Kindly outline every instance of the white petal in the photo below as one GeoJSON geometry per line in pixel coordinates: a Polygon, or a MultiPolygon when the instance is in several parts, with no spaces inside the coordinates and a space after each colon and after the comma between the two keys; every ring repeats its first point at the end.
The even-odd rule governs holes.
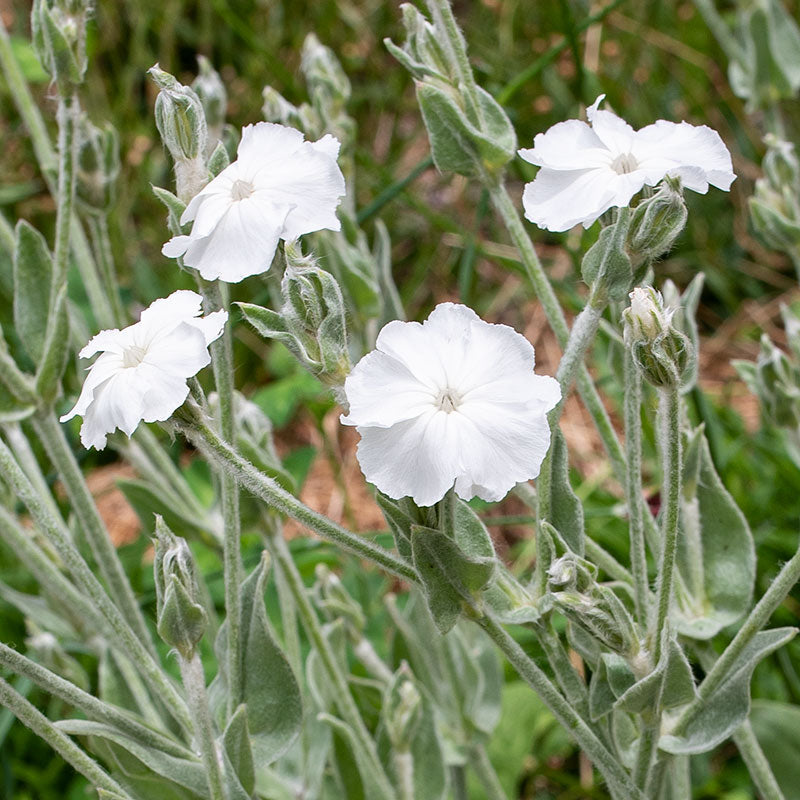
{"type": "Polygon", "coordinates": [[[550,432],[546,417],[538,408],[523,404],[504,405],[500,408],[489,402],[470,402],[462,405],[452,416],[460,418],[461,430],[462,469],[456,481],[456,492],[465,500],[476,495],[489,502],[501,500],[517,483],[537,477],[550,444],[550,432]]]}
{"type": "Polygon", "coordinates": [[[376,340],[376,349],[390,356],[403,364],[416,379],[434,392],[438,391],[442,373],[442,364],[438,354],[431,349],[430,340],[422,324],[415,322],[392,321],[382,328],[376,340]]]}
{"type": "Polygon", "coordinates": [[[194,318],[201,313],[202,303],[202,297],[196,292],[189,290],[177,290],[167,297],[158,299],[140,313],[140,322],[126,329],[133,331],[136,344],[147,349],[153,341],[168,334],[184,321],[194,318]]]}
{"type": "Polygon", "coordinates": [[[629,153],[635,136],[635,131],[630,125],[612,112],[604,110],[599,110],[599,105],[606,95],[600,95],[592,106],[587,109],[587,116],[595,133],[614,155],[625,154],[629,153]]]}
{"type": "Polygon", "coordinates": [[[100,356],[91,367],[83,384],[81,392],[75,406],[67,413],[60,418],[60,422],[65,422],[77,415],[82,417],[93,401],[95,393],[100,385],[111,378],[116,373],[124,369],[122,358],[117,353],[107,352],[100,356]]]}
{"type": "Polygon", "coordinates": [[[232,185],[240,176],[240,164],[235,160],[204,186],[202,190],[190,200],[180,218],[180,224],[184,225],[195,218],[201,206],[212,197],[225,197],[230,198],[232,185]]]}
{"type": "Polygon", "coordinates": [[[80,358],[88,358],[101,351],[106,351],[114,353],[121,353],[130,340],[129,336],[124,330],[114,329],[101,331],[89,340],[79,353],[80,358]]]}
{"type": "Polygon", "coordinates": [[[259,274],[268,270],[272,262],[285,220],[286,210],[277,209],[256,192],[250,197],[234,203],[222,218],[210,236],[192,241],[184,257],[184,264],[197,269],[206,280],[220,279],[230,283],[236,283],[249,276],[259,274]]]}
{"type": "Polygon", "coordinates": [[[216,193],[203,198],[203,202],[199,204],[191,231],[191,237],[196,238],[210,235],[224,215],[235,201],[230,193],[216,193]]]}
{"type": "Polygon", "coordinates": [[[324,154],[329,158],[335,161],[338,157],[340,151],[341,145],[340,141],[331,134],[327,134],[319,140],[310,145],[313,149],[324,154]]]}
{"type": "Polygon", "coordinates": [[[608,185],[618,176],[613,170],[606,168],[570,171],[541,168],[533,182],[526,184],[522,198],[526,218],[540,227],[553,231],[566,231],[580,223],[587,227],[614,204],[614,195],[608,185]]]}
{"type": "Polygon", "coordinates": [[[268,161],[272,163],[279,163],[293,154],[300,148],[304,140],[302,132],[290,127],[268,122],[260,122],[253,125],[248,125],[243,128],[242,135],[237,152],[237,158],[243,168],[242,177],[250,176],[250,170],[253,165],[259,168],[259,162],[268,161]]]}
{"type": "Polygon", "coordinates": [[[302,147],[286,159],[263,166],[254,178],[257,189],[256,194],[266,198],[276,206],[288,209],[281,238],[292,240],[303,234],[323,229],[340,230],[340,222],[336,215],[336,209],[346,190],[343,176],[336,160],[330,156],[325,147],[317,148],[305,142],[302,147]]]}
{"type": "Polygon", "coordinates": [[[680,176],[685,186],[696,191],[705,192],[710,184],[727,191],[735,178],[729,152],[718,133],[707,126],[695,126],[685,122],[678,124],[662,120],[637,131],[632,151],[641,168],[659,179],[667,174],[680,176]]]}
{"type": "Polygon", "coordinates": [[[173,237],[162,246],[161,252],[165,257],[172,258],[176,258],[184,255],[192,240],[190,236],[186,235],[179,235],[173,237]]]}
{"type": "Polygon", "coordinates": [[[200,330],[203,334],[207,346],[221,336],[228,318],[228,312],[224,310],[218,310],[203,317],[187,320],[188,324],[200,330]]]}
{"type": "Polygon", "coordinates": [[[410,496],[418,506],[429,506],[440,500],[453,485],[458,469],[458,435],[455,415],[439,411],[431,411],[416,418],[398,423],[388,428],[362,427],[357,428],[362,437],[357,450],[357,456],[365,478],[393,500],[410,496]]]}
{"type": "Polygon", "coordinates": [[[107,434],[111,433],[118,428],[131,436],[142,418],[143,404],[143,397],[148,388],[143,381],[137,379],[136,369],[123,369],[96,388],[93,401],[84,414],[84,420],[81,430],[81,440],[85,447],[94,447],[98,449],[105,447],[107,434]]]}
{"type": "MultiPolygon", "coordinates": [[[[167,374],[185,379],[192,376],[211,362],[203,331],[187,322],[180,321],[173,330],[153,341],[147,350],[142,363],[157,368],[167,374]]],[[[148,371],[147,374],[155,380],[157,374],[148,371]]]]}
{"type": "Polygon", "coordinates": [[[434,407],[435,395],[431,388],[420,382],[404,363],[377,350],[364,356],[346,379],[344,387],[349,406],[349,415],[341,418],[341,422],[348,425],[385,427],[419,416],[434,407]]]}
{"type": "Polygon", "coordinates": [[[578,120],[570,120],[554,125],[544,133],[537,134],[534,139],[534,147],[530,149],[519,149],[519,156],[533,164],[554,169],[572,170],[590,168],[610,164],[614,157],[603,142],[588,124],[578,120]]]}
{"type": "MultiPolygon", "coordinates": [[[[189,388],[185,378],[168,374],[148,365],[146,368],[149,372],[148,388],[144,396],[142,417],[145,422],[165,421],[170,418],[175,410],[183,404],[189,393],[189,388]]],[[[140,365],[139,370],[143,371],[140,365]]]]}

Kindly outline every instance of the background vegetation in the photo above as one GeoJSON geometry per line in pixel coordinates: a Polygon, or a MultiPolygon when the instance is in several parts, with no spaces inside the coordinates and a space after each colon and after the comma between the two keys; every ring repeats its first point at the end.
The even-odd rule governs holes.
{"type": "MultiPolygon", "coordinates": [[[[383,47],[384,36],[400,39],[399,8],[379,0],[124,0],[99,3],[89,32],[90,65],[82,100],[94,124],[110,121],[120,134],[121,170],[111,224],[111,243],[130,316],[157,297],[192,283],[159,254],[167,236],[162,208],[149,185],[169,185],[169,155],[161,148],[152,113],[155,90],[144,72],[156,62],[189,84],[197,71],[196,54],[206,55],[223,77],[229,94],[228,120],[235,127],[261,119],[261,91],[266,84],[278,89],[291,102],[306,101],[298,63],[307,32],[313,32],[338,55],[354,87],[348,110],[358,125],[356,203],[367,228],[380,216],[390,231],[395,278],[410,318],[421,318],[441,299],[462,300],[491,321],[501,321],[527,333],[544,371],[554,372],[559,352],[538,308],[528,297],[512,250],[480,191],[453,176],[439,176],[428,160],[428,144],[409,77],[383,47]]],[[[800,477],[775,430],[760,430],[757,406],[729,364],[732,358],[754,358],[761,329],[780,342],[779,305],[799,298],[793,266],[753,236],[746,209],[763,153],[761,120],[731,93],[725,58],[691,1],[475,0],[456,4],[480,83],[500,99],[526,147],[535,135],[606,92],[610,105],[637,128],[659,118],[707,123],[719,131],[732,152],[738,178],[730,194],[689,195],[690,224],[667,261],[657,267],[683,288],[699,269],[706,273],[700,312],[702,389],[692,395],[695,420],[705,422],[718,472],[749,520],[757,543],[760,594],[780,564],[794,552],[800,511],[800,477]],[[588,30],[585,20],[605,12],[588,30]]],[[[237,326],[237,383],[270,415],[287,469],[301,486],[306,500],[360,528],[383,527],[354,464],[351,438],[337,428],[338,411],[317,382],[302,372],[281,348],[250,336],[245,325],[237,326]]],[[[603,797],[589,785],[576,752],[548,714],[509,671],[504,689],[502,719],[489,747],[493,761],[511,797],[603,797]]],[[[16,800],[86,797],[84,781],[8,713],[0,710],[0,796],[16,800]]],[[[51,239],[53,209],[26,132],[0,83],[0,209],[7,219],[27,218],[51,239]]],[[[568,408],[564,424],[575,466],[574,485],[587,507],[587,532],[622,560],[628,543],[616,494],[595,437],[577,406],[568,408]]],[[[105,514],[113,520],[129,571],[152,619],[155,603],[148,553],[151,517],[141,525],[113,486],[125,474],[113,462],[113,451],[82,453],[98,487],[106,486],[105,514]]],[[[317,563],[342,569],[342,579],[372,620],[369,636],[380,653],[389,647],[380,597],[390,586],[376,571],[365,571],[329,547],[298,537],[290,543],[301,572],[311,581],[317,563]]],[[[692,761],[700,798],[747,798],[753,794],[733,745],[692,761]]],[[[576,265],[587,244],[580,235],[536,234],[537,245],[565,303],[575,307],[584,290],[576,265]]],[[[800,704],[800,642],[795,641],[759,666],[753,681],[754,697],[800,704]]],[[[29,45],[29,8],[25,2],[0,3],[19,58],[41,107],[54,123],[47,79],[29,45]]],[[[33,588],[11,552],[0,548],[0,640],[18,644],[31,634],[6,592],[33,588]]],[[[506,560],[521,569],[529,564],[529,534],[513,500],[492,511],[492,529],[506,560]]],[[[213,493],[207,469],[184,452],[181,461],[198,495],[209,502],[213,493]]],[[[265,284],[256,277],[234,288],[233,299],[267,302],[265,284]]],[[[593,363],[616,369],[615,346],[600,336],[593,363]]],[[[798,625],[800,605],[789,597],[774,622],[798,625]]],[[[96,680],[97,665],[87,653],[70,652],[89,682],[96,680]]],[[[798,141],[800,107],[786,102],[784,111],[791,139],[798,141]]],[[[195,551],[202,569],[221,576],[216,558],[199,544],[195,551]]],[[[512,167],[517,197],[533,170],[519,159],[512,167]]],[[[43,709],[51,700],[28,685],[19,686],[43,709]]],[[[10,302],[9,283],[0,281],[0,307],[10,302]]],[[[800,758],[785,760],[800,786],[800,758]]],[[[0,274],[9,275],[9,253],[0,253],[0,274]]],[[[250,565],[259,546],[252,535],[250,565]]]]}

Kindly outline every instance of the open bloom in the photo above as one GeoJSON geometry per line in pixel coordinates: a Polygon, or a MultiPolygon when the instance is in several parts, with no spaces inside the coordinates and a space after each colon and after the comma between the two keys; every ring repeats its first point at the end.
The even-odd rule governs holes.
{"type": "Polygon", "coordinates": [[[375,350],[361,359],[343,385],[350,412],[341,422],[356,426],[361,438],[356,456],[367,479],[392,499],[410,496],[418,506],[429,506],[441,499],[452,486],[463,500],[476,495],[489,502],[501,499],[516,483],[537,477],[551,438],[546,413],[558,403],[562,392],[554,378],[534,374],[534,349],[526,339],[508,326],[483,322],[469,307],[445,302],[437,306],[424,323],[392,321],[380,331],[375,350]]]}
{"type": "Polygon", "coordinates": [[[518,150],[522,158],[540,167],[535,179],[524,188],[523,201],[526,218],[543,228],[553,231],[565,231],[579,223],[589,228],[609,208],[627,206],[635,194],[646,185],[653,186],[668,175],[678,177],[686,188],[702,193],[707,192],[709,184],[727,191],[735,178],[729,151],[717,132],[708,127],[660,120],[637,131],[611,112],[598,109],[605,95],[601,95],[586,112],[590,125],[576,119],[561,122],[534,138],[534,148],[518,150]]]}
{"type": "Polygon", "coordinates": [[[207,346],[221,335],[228,313],[221,310],[200,318],[202,297],[194,292],[180,289],[166,298],[157,300],[141,313],[139,322],[120,330],[104,330],[93,337],[80,353],[82,359],[101,353],[90,369],[77,402],[73,409],[60,419],[64,422],[77,415],[82,416],[81,441],[85,447],[105,448],[108,434],[119,428],[130,437],[140,422],[165,421],[185,401],[190,391],[186,380],[211,362],[207,346]]]}
{"type": "Polygon", "coordinates": [[[233,283],[269,270],[279,239],[293,240],[303,234],[323,229],[340,230],[336,209],[345,191],[345,181],[336,161],[341,143],[330,134],[313,143],[304,141],[303,133],[295,129],[272,123],[262,122],[244,127],[235,161],[226,168],[190,201],[181,217],[181,225],[194,221],[190,234],[172,237],[161,249],[166,257],[183,257],[184,264],[199,270],[203,278],[233,283]]]}

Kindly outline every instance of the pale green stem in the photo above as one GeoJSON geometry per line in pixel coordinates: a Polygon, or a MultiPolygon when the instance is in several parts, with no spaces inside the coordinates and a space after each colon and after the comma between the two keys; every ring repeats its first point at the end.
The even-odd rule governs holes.
{"type": "MultiPolygon", "coordinates": [[[[241,534],[239,491],[235,478],[229,470],[220,470],[221,498],[224,526],[223,551],[224,582],[227,629],[228,716],[232,715],[243,700],[241,638],[241,598],[240,591],[243,580],[243,571],[240,548],[241,534]]],[[[222,336],[211,344],[210,349],[219,405],[221,437],[230,448],[235,451],[234,390],[231,326],[225,324],[222,336]]],[[[219,283],[200,281],[208,312],[226,308],[219,283]]]]}
{"type": "MultiPolygon", "coordinates": [[[[688,756],[674,756],[671,760],[669,775],[671,787],[671,794],[672,800],[686,800],[692,797],[691,783],[690,760],[688,756]]],[[[783,800],[779,795],[764,795],[774,798],[774,800],[783,800]]]]}
{"type": "Polygon", "coordinates": [[[369,761],[374,780],[381,789],[384,798],[393,798],[395,794],[382,766],[373,740],[363,720],[351,693],[347,680],[340,667],[336,655],[324,633],[314,610],[308,598],[308,593],[283,537],[278,534],[270,534],[270,548],[278,570],[282,572],[292,595],[302,623],[308,637],[319,656],[329,679],[335,690],[336,705],[343,719],[351,728],[369,761]]]}
{"type": "Polygon", "coordinates": [[[662,545],[659,564],[656,594],[656,610],[649,636],[653,654],[653,664],[658,665],[662,652],[663,632],[669,624],[669,614],[674,592],[675,564],[678,540],[679,504],[682,482],[680,422],[680,398],[678,385],[660,389],[659,423],[662,466],[662,478],[664,489],[664,507],[662,511],[662,545]]]}
{"type": "Polygon", "coordinates": [[[586,537],[585,542],[586,557],[602,570],[610,577],[616,580],[627,584],[633,587],[633,578],[630,572],[606,550],[591,538],[586,537]]]}
{"type": "Polygon", "coordinates": [[[114,322],[116,327],[123,327],[127,320],[120,295],[113,255],[108,229],[108,217],[104,214],[87,214],[87,220],[91,236],[94,242],[97,263],[101,275],[106,297],[109,301],[114,322]]]}
{"type": "Polygon", "coordinates": [[[399,800],[415,800],[414,771],[414,763],[412,755],[408,749],[400,750],[393,747],[393,757],[395,772],[397,779],[397,787],[399,800]]]}
{"type": "Polygon", "coordinates": [[[28,678],[40,688],[83,712],[88,718],[112,725],[147,746],[156,748],[177,757],[191,760],[195,755],[171,738],[164,735],[136,719],[131,713],[123,711],[116,706],[105,702],[88,693],[51,671],[4,644],[0,642],[0,663],[14,673],[28,678]]]}
{"type": "Polygon", "coordinates": [[[464,765],[456,764],[451,766],[450,770],[451,774],[451,782],[454,800],[469,800],[469,796],[467,788],[466,777],[466,770],[464,765]]]}
{"type": "Polygon", "coordinates": [[[4,426],[6,438],[18,461],[50,512],[55,517],[61,517],[61,513],[44,476],[27,437],[18,423],[11,423],[4,426]]]}
{"type": "MultiPolygon", "coordinates": [[[[653,652],[652,663],[656,667],[661,659],[665,632],[670,625],[669,614],[674,593],[675,571],[675,562],[678,540],[679,504],[682,481],[680,426],[680,400],[679,389],[677,384],[660,389],[659,424],[659,440],[662,464],[664,507],[662,514],[662,544],[658,572],[655,615],[651,615],[651,626],[648,632],[648,639],[653,652]]],[[[657,742],[661,724],[661,715],[659,710],[661,687],[653,708],[642,716],[644,729],[640,738],[634,775],[637,785],[641,788],[648,787],[657,753],[657,742]]]]}
{"type": "Polygon", "coordinates": [[[113,600],[141,642],[151,653],[155,653],[150,633],[118,555],[77,462],[64,434],[64,430],[51,409],[36,414],[32,419],[33,426],[49,457],[62,479],[71,503],[113,600]]]}
{"type": "Polygon", "coordinates": [[[67,736],[55,727],[53,723],[17,692],[4,680],[0,677],[0,703],[7,708],[27,727],[43,740],[77,771],[81,774],[95,787],[104,789],[126,800],[132,800],[129,794],[90,757],[67,736]]]}
{"type": "Polygon", "coordinates": [[[673,736],[682,736],[688,725],[702,709],[708,699],[725,678],[740,654],[758,632],[764,628],[773,613],[783,601],[800,578],[800,548],[784,566],[742,625],[733,639],[713,665],[698,688],[697,696],[681,715],[672,732],[673,736]]]}
{"type": "Polygon", "coordinates": [[[488,616],[476,621],[495,642],[518,673],[536,692],[563,728],[571,735],[604,777],[614,798],[621,800],[644,800],[643,796],[619,761],[606,747],[591,728],[564,698],[546,675],[497,621],[488,616]]]}
{"type": "Polygon", "coordinates": [[[194,724],[196,742],[206,771],[210,800],[226,800],[221,771],[220,758],[217,748],[209,708],[202,662],[195,652],[190,658],[178,657],[186,695],[194,724]]]}
{"type": "Polygon", "coordinates": [[[556,680],[568,702],[581,716],[585,720],[590,720],[589,707],[589,701],[587,687],[570,661],[560,639],[547,622],[542,625],[536,627],[537,638],[542,646],[555,675],[556,680]]]}
{"type": "Polygon", "coordinates": [[[500,782],[497,774],[490,760],[485,746],[482,744],[472,747],[472,756],[470,763],[483,787],[485,792],[485,796],[487,800],[508,800],[507,795],[500,782]]]}
{"type": "Polygon", "coordinates": [[[626,492],[628,509],[631,567],[633,579],[636,618],[642,628],[646,627],[649,617],[649,602],[650,598],[643,519],[645,512],[643,501],[641,479],[641,459],[642,445],[641,422],[641,375],[633,360],[630,348],[624,347],[624,396],[625,442],[627,469],[626,492]]]}
{"type": "Polygon", "coordinates": [[[732,33],[730,29],[715,7],[713,0],[694,0],[695,6],[728,58],[730,62],[741,62],[743,54],[741,46],[732,33]]]}
{"type": "Polygon", "coordinates": [[[56,549],[68,570],[105,619],[113,632],[119,645],[140,669],[153,690],[159,695],[167,709],[184,728],[191,729],[191,722],[185,702],[145,645],[139,638],[108,595],[84,559],[72,543],[68,532],[59,521],[50,515],[5,443],[0,440],[0,471],[10,487],[28,509],[37,525],[56,549]]]}
{"type": "Polygon", "coordinates": [[[233,450],[207,425],[196,418],[190,425],[177,420],[178,426],[206,457],[224,470],[229,471],[240,485],[252,492],[276,510],[294,519],[323,538],[362,558],[371,561],[390,573],[414,583],[418,580],[414,568],[400,557],[380,546],[347,530],[307,506],[277,484],[274,480],[263,474],[253,465],[233,450]]]}

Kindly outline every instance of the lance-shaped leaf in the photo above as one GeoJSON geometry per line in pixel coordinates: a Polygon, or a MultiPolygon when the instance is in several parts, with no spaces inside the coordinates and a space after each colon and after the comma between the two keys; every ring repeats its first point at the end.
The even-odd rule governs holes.
{"type": "Polygon", "coordinates": [[[661,737],[658,744],[661,749],[672,754],[696,754],[710,751],[731,735],[747,717],[750,709],[750,680],[754,669],[762,659],[791,640],[797,632],[795,628],[778,628],[757,633],[742,651],[720,683],[708,697],[701,701],[699,706],[680,736],[667,734],[661,737]]]}
{"type": "Polygon", "coordinates": [[[602,229],[597,240],[584,255],[581,265],[582,278],[587,285],[592,286],[599,281],[606,289],[611,299],[620,300],[625,298],[633,282],[633,268],[625,246],[630,220],[626,215],[617,222],[602,229]]]}
{"type": "Polygon", "coordinates": [[[628,663],[623,657],[615,653],[603,653],[601,657],[597,668],[592,675],[589,691],[589,700],[590,714],[593,721],[600,719],[613,709],[618,698],[622,696],[635,682],[635,676],[628,663]]]}
{"type": "Polygon", "coordinates": [[[258,764],[268,764],[280,757],[289,747],[299,732],[302,720],[302,710],[300,692],[295,676],[286,658],[275,641],[270,628],[264,603],[265,584],[268,572],[266,553],[259,565],[242,585],[242,686],[254,756],[258,764]]]}
{"type": "Polygon", "coordinates": [[[411,547],[411,528],[414,522],[400,507],[396,501],[390,499],[381,492],[377,492],[376,500],[393,535],[396,547],[401,556],[408,559],[412,558],[411,547]]]}
{"type": "Polygon", "coordinates": [[[158,797],[206,797],[208,784],[204,767],[200,762],[174,756],[141,744],[131,737],[104,723],[76,719],[58,721],[54,723],[62,732],[69,735],[90,737],[90,747],[107,761],[113,772],[118,772],[130,779],[134,779],[138,785],[150,786],[151,797],[158,791],[158,797]],[[180,792],[181,787],[189,793],[180,792]]]}
{"type": "MultiPolygon", "coordinates": [[[[705,437],[699,432],[696,444],[699,449],[699,463],[695,477],[686,473],[681,504],[681,531],[677,561],[682,580],[676,592],[675,620],[679,633],[697,639],[708,639],[743,616],[749,609],[755,577],[755,556],[752,536],[746,519],[725,488],[715,470],[705,437]]],[[[687,454],[691,455],[691,448],[687,446],[687,454]]],[[[688,458],[687,466],[695,460],[688,458]]]]}
{"type": "Polygon", "coordinates": [[[632,713],[638,713],[658,707],[663,711],[690,703],[695,698],[695,688],[691,667],[683,651],[674,638],[669,643],[659,664],[652,672],[628,688],[619,698],[615,706],[620,709],[632,713]]]}
{"type": "Polygon", "coordinates": [[[584,536],[584,516],[582,504],[573,491],[569,478],[569,460],[565,441],[559,427],[555,429],[551,446],[552,478],[550,489],[550,517],[548,521],[555,527],[571,550],[582,557],[585,551],[584,536]]]}
{"type": "Polygon", "coordinates": [[[70,343],[69,328],[69,318],[67,310],[67,288],[65,283],[57,291],[54,301],[52,310],[48,316],[47,334],[44,342],[42,356],[37,365],[36,380],[35,384],[37,393],[45,403],[54,401],[60,390],[60,381],[67,363],[70,343]]]}
{"type": "Polygon", "coordinates": [[[15,243],[13,263],[14,273],[14,298],[13,302],[14,322],[17,334],[27,353],[36,364],[41,359],[44,349],[46,325],[49,317],[50,293],[53,277],[53,268],[51,255],[44,237],[26,221],[20,219],[15,230],[15,243]]]}
{"type": "Polygon", "coordinates": [[[433,159],[438,169],[443,172],[451,171],[467,176],[473,176],[484,171],[498,171],[513,157],[517,146],[516,135],[509,119],[497,102],[481,88],[477,87],[477,99],[480,106],[483,127],[479,128],[470,118],[462,106],[462,98],[456,90],[445,85],[426,82],[417,82],[417,98],[429,137],[433,159]]]}
{"type": "Polygon", "coordinates": [[[473,552],[468,552],[458,543],[440,530],[417,525],[412,526],[411,533],[412,552],[414,563],[421,580],[430,611],[441,633],[446,633],[454,626],[460,615],[464,601],[471,602],[475,594],[488,585],[494,572],[496,562],[492,551],[492,556],[474,553],[476,549],[481,549],[477,537],[472,538],[476,530],[473,521],[469,520],[463,542],[473,552]]]}
{"type": "Polygon", "coordinates": [[[230,765],[242,787],[248,795],[252,795],[255,787],[255,770],[246,707],[243,703],[237,709],[229,721],[222,737],[222,744],[229,761],[230,765]]]}

